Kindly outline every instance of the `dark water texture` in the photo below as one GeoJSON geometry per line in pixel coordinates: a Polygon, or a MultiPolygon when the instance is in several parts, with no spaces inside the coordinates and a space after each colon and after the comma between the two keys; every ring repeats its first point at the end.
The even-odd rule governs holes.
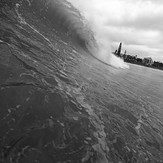
{"type": "Polygon", "coordinates": [[[130,65],[131,68],[126,70],[118,69],[103,64],[88,54],[89,48],[96,44],[92,33],[85,23],[78,10],[66,1],[52,0],[1,0],[0,3],[0,162],[29,163],[37,162],[46,163],[106,163],[110,162],[118,163],[122,162],[127,163],[148,163],[163,162],[163,104],[162,71],[154,70],[130,65]]]}

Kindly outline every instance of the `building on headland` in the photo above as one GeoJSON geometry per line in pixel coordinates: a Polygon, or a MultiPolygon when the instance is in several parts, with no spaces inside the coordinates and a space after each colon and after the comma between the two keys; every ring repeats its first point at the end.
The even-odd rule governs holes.
{"type": "Polygon", "coordinates": [[[117,55],[120,56],[121,56],[122,43],[120,43],[118,48],[117,55]]]}
{"type": "Polygon", "coordinates": [[[137,56],[136,54],[136,56],[128,55],[127,56],[127,51],[125,50],[123,54],[122,51],[122,44],[120,41],[120,43],[117,50],[114,50],[116,51],[112,53],[114,54],[118,57],[122,58],[123,60],[127,60],[132,61],[136,60],[137,56]]]}
{"type": "Polygon", "coordinates": [[[148,58],[144,58],[142,61],[142,63],[148,66],[154,65],[152,64],[154,63],[151,57],[146,57],[148,58]]]}
{"type": "Polygon", "coordinates": [[[118,49],[119,50],[115,50],[114,54],[119,57],[122,57],[124,54],[121,53],[122,47],[122,43],[120,43],[118,49]]]}
{"type": "Polygon", "coordinates": [[[136,63],[136,64],[140,64],[148,66],[152,66],[154,62],[153,61],[151,57],[149,57],[142,59],[137,57],[137,55],[128,55],[126,49],[124,53],[120,52],[122,51],[122,43],[120,43],[117,50],[112,54],[114,54],[118,57],[122,58],[125,62],[136,63]]]}

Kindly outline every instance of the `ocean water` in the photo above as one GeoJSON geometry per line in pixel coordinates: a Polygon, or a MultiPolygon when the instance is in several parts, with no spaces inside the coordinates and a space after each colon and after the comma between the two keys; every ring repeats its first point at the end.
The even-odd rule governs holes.
{"type": "Polygon", "coordinates": [[[85,25],[81,13],[69,3],[64,1],[52,0],[29,0],[27,1],[15,0],[0,1],[0,113],[0,162],[9,162],[30,163],[34,162],[49,163],[122,163],[148,163],[163,162],[163,71],[135,65],[129,64],[129,68],[122,69],[100,61],[100,58],[96,59],[94,54],[97,43],[91,30],[85,25]]]}

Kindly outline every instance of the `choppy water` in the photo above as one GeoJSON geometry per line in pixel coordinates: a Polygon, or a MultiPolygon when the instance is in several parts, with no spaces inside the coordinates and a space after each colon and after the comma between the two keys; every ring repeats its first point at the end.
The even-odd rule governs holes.
{"type": "Polygon", "coordinates": [[[10,1],[9,0],[0,2],[0,88],[0,162],[39,162],[43,163],[66,162],[102,163],[113,162],[163,162],[163,98],[163,72],[161,71],[135,65],[130,65],[130,69],[119,69],[103,64],[88,54],[87,43],[91,37],[94,43],[93,36],[88,37],[84,25],[80,31],[80,23],[79,19],[80,15],[77,11],[70,12],[70,4],[64,5],[61,2],[48,0],[10,1]]]}

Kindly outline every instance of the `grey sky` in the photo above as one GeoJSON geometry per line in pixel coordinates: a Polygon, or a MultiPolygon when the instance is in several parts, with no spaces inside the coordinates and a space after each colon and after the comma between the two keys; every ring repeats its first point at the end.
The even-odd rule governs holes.
{"type": "Polygon", "coordinates": [[[102,28],[102,32],[104,33],[105,37],[107,36],[111,45],[113,51],[119,43],[119,42],[123,42],[123,50],[127,50],[128,54],[138,55],[140,57],[144,57],[151,56],[154,60],[158,60],[163,62],[163,0],[91,0],[87,1],[81,0],[69,0],[77,5],[80,9],[84,11],[85,16],[90,20],[96,21],[96,24],[100,24],[102,28]]]}

